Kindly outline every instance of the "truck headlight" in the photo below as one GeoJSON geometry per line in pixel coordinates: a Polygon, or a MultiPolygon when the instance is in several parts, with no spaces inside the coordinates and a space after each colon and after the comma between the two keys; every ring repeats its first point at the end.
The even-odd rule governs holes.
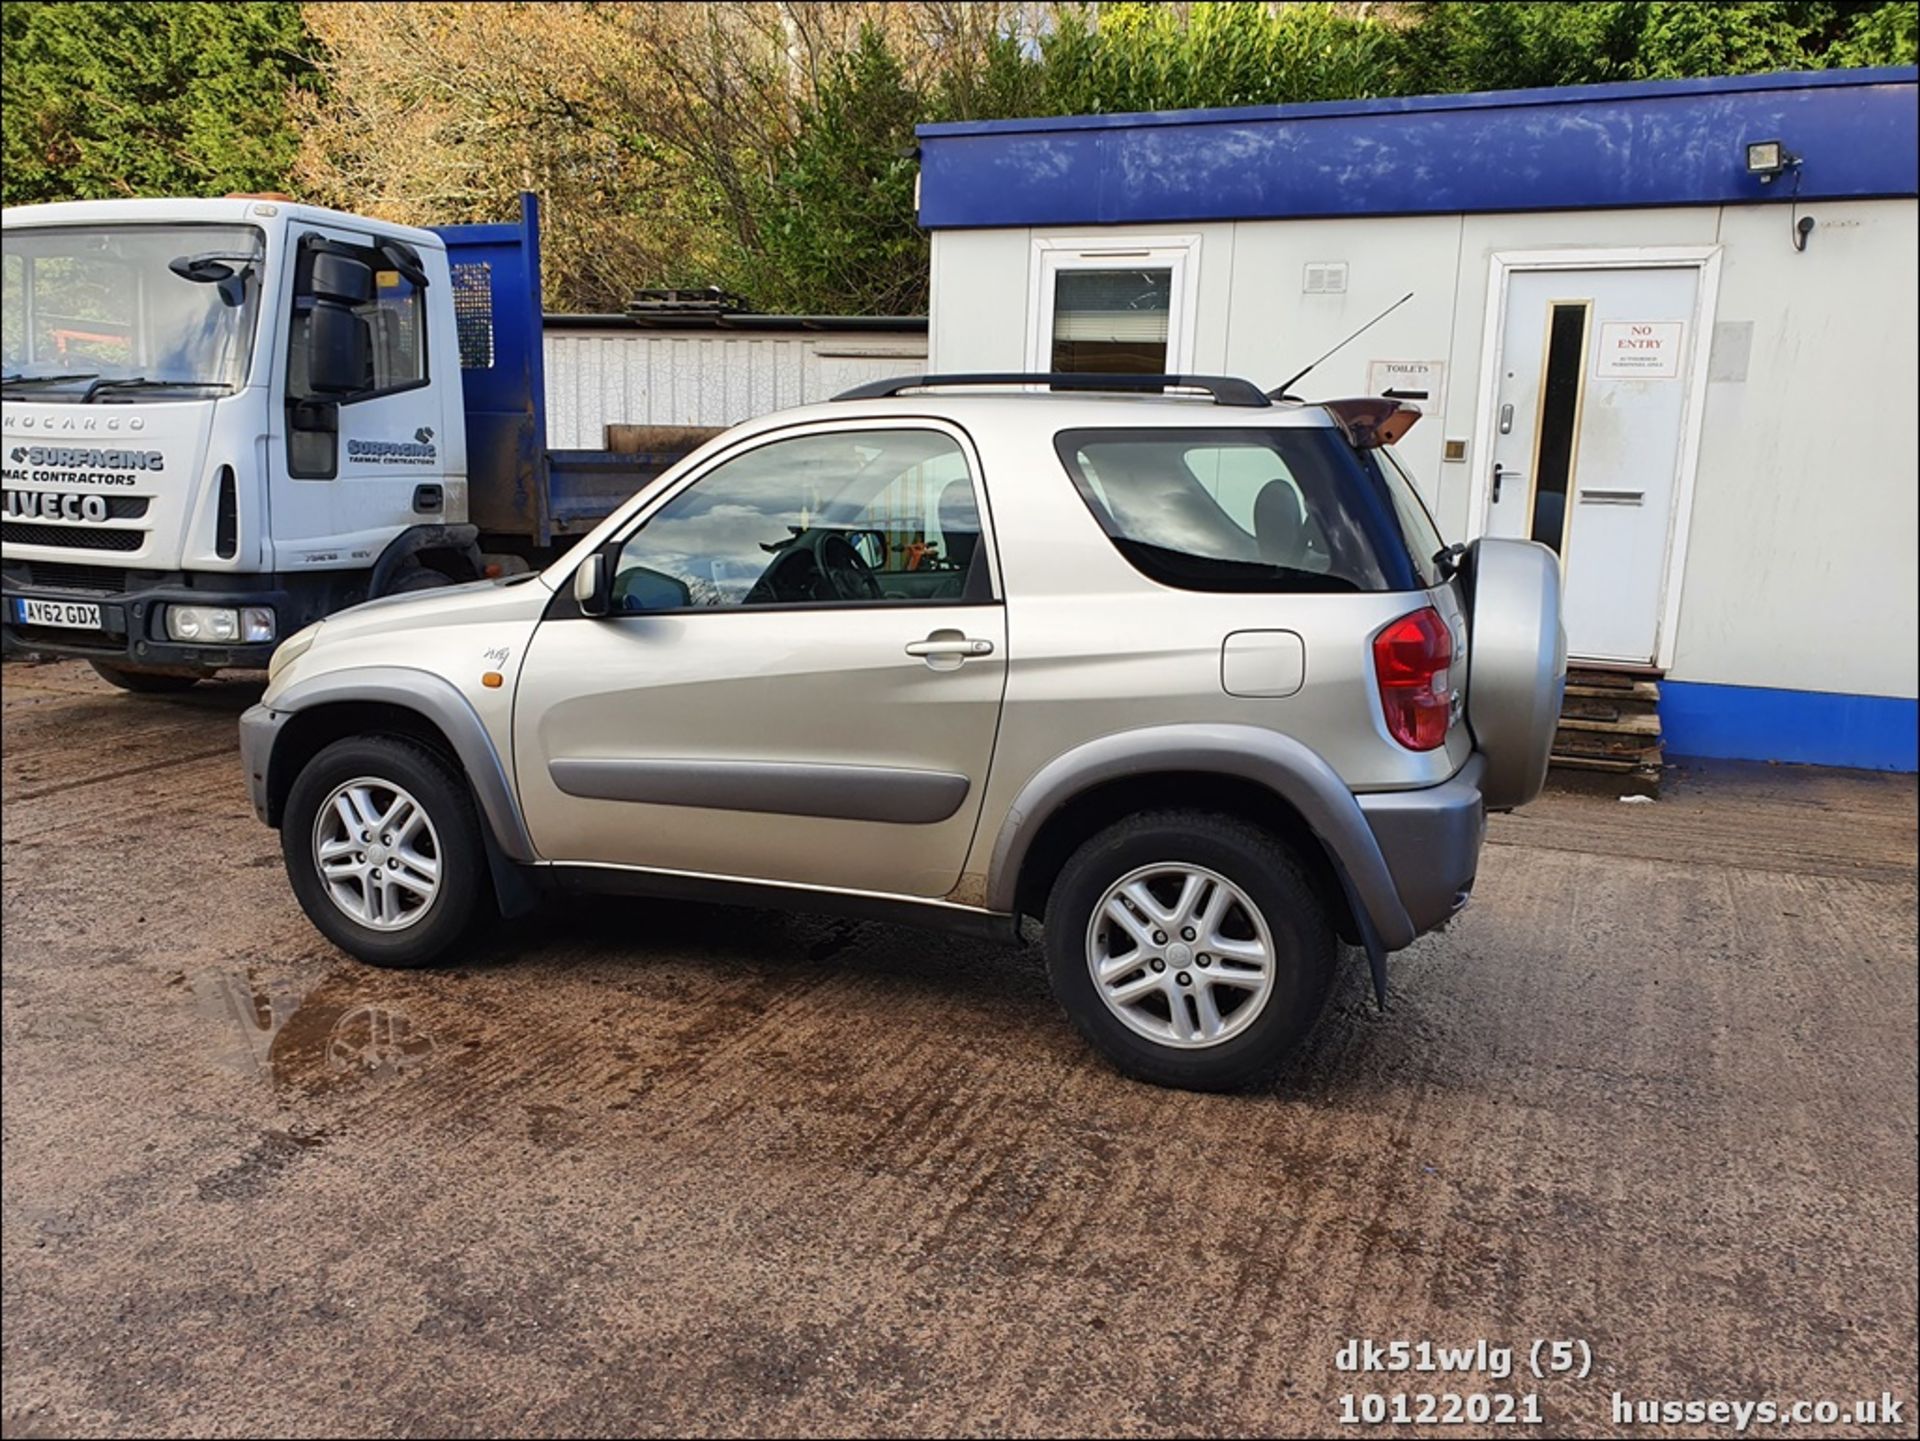
{"type": "Polygon", "coordinates": [[[166,626],[168,635],[173,640],[191,642],[233,642],[239,637],[239,619],[236,611],[225,608],[171,605],[166,610],[166,626]]]}
{"type": "Polygon", "coordinates": [[[245,607],[237,610],[221,607],[170,605],[166,611],[166,626],[168,637],[176,641],[217,644],[246,643],[264,643],[274,639],[276,631],[275,614],[271,607],[245,607]]]}

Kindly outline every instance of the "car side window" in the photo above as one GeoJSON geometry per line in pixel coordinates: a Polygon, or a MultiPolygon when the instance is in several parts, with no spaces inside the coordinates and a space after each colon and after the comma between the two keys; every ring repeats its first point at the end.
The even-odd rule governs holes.
{"type": "Polygon", "coordinates": [[[961,448],[944,433],[921,429],[861,429],[773,441],[719,465],[666,504],[624,543],[614,568],[609,602],[614,613],[775,605],[953,604],[991,599],[974,481],[961,448]]]}

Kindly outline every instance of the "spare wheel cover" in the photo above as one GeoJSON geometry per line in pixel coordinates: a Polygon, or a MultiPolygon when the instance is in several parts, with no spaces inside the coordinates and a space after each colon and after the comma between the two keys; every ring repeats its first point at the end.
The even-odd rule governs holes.
{"type": "Polygon", "coordinates": [[[1472,602],[1471,636],[1468,650],[1467,713],[1477,748],[1487,759],[1482,789],[1488,809],[1510,809],[1533,799],[1543,787],[1566,684],[1566,645],[1561,613],[1561,579],[1558,557],[1548,547],[1529,541],[1486,538],[1472,544],[1464,569],[1470,578],[1472,602]]]}

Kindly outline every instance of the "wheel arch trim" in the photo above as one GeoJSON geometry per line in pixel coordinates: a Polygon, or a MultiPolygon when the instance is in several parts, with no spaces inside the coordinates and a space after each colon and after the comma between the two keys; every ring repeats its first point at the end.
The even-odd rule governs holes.
{"type": "Polygon", "coordinates": [[[419,554],[431,551],[446,551],[461,554],[473,568],[475,579],[482,573],[478,543],[479,527],[469,524],[426,523],[410,526],[395,537],[376,559],[370,573],[367,595],[376,598],[389,594],[388,586],[405,565],[419,554]]]}
{"type": "Polygon", "coordinates": [[[1017,903],[1020,877],[1031,847],[1047,821],[1063,807],[1100,784],[1129,776],[1181,771],[1227,776],[1262,786],[1293,807],[1325,849],[1357,912],[1361,911],[1386,950],[1400,949],[1417,935],[1374,834],[1352,792],[1321,756],[1296,739],[1261,727],[1231,724],[1182,723],[1117,732],[1089,741],[1051,760],[1024,784],[1009,807],[996,838],[989,863],[987,905],[993,911],[1011,911],[1017,903]]]}
{"type": "Polygon", "coordinates": [[[274,793],[274,751],[288,721],[298,715],[332,704],[385,704],[417,714],[435,726],[453,748],[488,829],[504,855],[514,862],[534,863],[538,858],[505,765],[474,706],[451,682],[431,672],[397,665],[328,672],[292,685],[270,705],[253,706],[241,719],[242,753],[257,808],[267,820],[267,798],[274,793]]]}

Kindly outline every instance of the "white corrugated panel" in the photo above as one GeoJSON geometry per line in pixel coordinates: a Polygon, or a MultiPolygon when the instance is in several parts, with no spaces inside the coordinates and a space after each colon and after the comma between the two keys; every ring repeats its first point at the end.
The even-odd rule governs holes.
{"type": "Polygon", "coordinates": [[[601,449],[608,424],[724,426],[777,409],[824,399],[865,381],[926,371],[926,336],[916,332],[821,333],[817,332],[728,333],[724,332],[571,329],[556,324],[544,332],[548,444],[555,449],[601,449]]]}

